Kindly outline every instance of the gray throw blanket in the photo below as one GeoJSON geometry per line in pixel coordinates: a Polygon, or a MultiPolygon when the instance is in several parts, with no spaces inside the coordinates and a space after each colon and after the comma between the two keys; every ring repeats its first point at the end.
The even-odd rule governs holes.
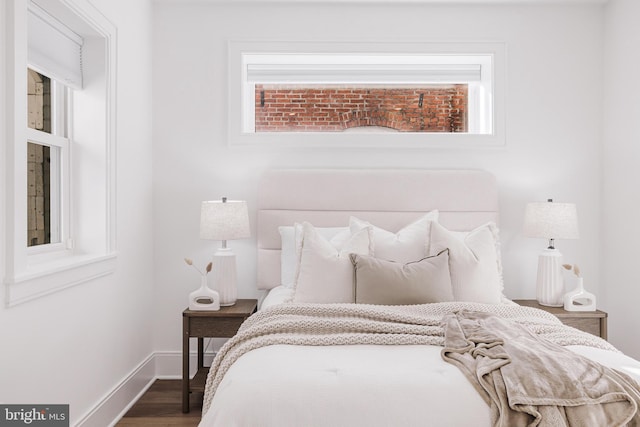
{"type": "Polygon", "coordinates": [[[489,313],[462,311],[444,316],[445,344],[442,353],[443,359],[459,367],[491,408],[492,426],[499,426],[634,426],[640,425],[638,410],[640,403],[640,393],[634,380],[622,373],[603,366],[545,339],[541,339],[520,325],[489,313]]]}

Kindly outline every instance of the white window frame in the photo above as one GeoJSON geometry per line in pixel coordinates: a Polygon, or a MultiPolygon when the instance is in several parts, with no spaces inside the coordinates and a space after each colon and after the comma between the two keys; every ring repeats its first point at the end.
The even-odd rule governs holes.
{"type": "MultiPolygon", "coordinates": [[[[71,139],[69,133],[72,128],[72,118],[70,102],[71,98],[71,89],[50,77],[52,97],[52,128],[50,133],[30,128],[26,129],[28,142],[51,147],[56,149],[57,156],[53,156],[50,165],[50,173],[51,183],[50,187],[51,213],[51,243],[27,247],[27,254],[32,260],[41,254],[49,254],[53,252],[64,251],[73,246],[70,236],[70,165],[71,139]]],[[[37,71],[48,77],[47,73],[43,71],[37,71]]]]}
{"type": "MultiPolygon", "coordinates": [[[[229,144],[234,145],[324,146],[441,147],[504,147],[505,75],[505,45],[501,43],[436,43],[411,41],[401,42],[367,42],[257,41],[231,40],[228,45],[229,59],[229,106],[228,110],[229,144]],[[419,74],[430,67],[437,71],[438,63],[443,63],[445,57],[451,63],[458,62],[462,71],[465,66],[481,65],[483,69],[480,78],[469,82],[470,133],[433,133],[419,132],[383,133],[366,133],[366,139],[359,133],[326,132],[255,132],[255,80],[251,76],[257,68],[262,83],[276,82],[307,83],[340,79],[359,83],[420,84],[419,74]],[[368,64],[374,64],[364,79],[356,64],[368,64]],[[340,63],[340,58],[346,58],[346,65],[321,68],[323,63],[340,63]],[[473,112],[489,109],[493,116],[488,118],[473,112]],[[400,66],[408,57],[411,66],[400,66]],[[341,69],[346,70],[342,76],[337,76],[341,69]],[[271,60],[273,70],[268,69],[271,60]]],[[[461,83],[462,81],[436,73],[436,79],[444,83],[461,83]]]]}
{"type": "Polygon", "coordinates": [[[63,208],[68,204],[68,193],[62,189],[68,187],[67,174],[69,150],[69,139],[32,129],[27,129],[27,143],[32,143],[43,146],[47,146],[51,148],[50,176],[50,187],[49,191],[51,219],[50,218],[51,236],[50,243],[45,243],[27,247],[27,252],[29,255],[61,250],[64,248],[65,243],[68,239],[68,226],[65,226],[65,220],[68,215],[68,208],[63,208]],[[63,193],[67,197],[63,198],[63,193]]]}
{"type": "MultiPolygon", "coordinates": [[[[28,2],[24,0],[7,0],[4,5],[5,53],[3,89],[5,95],[5,132],[0,135],[5,149],[3,159],[7,172],[4,184],[6,196],[2,200],[6,241],[3,250],[5,305],[11,307],[83,283],[102,277],[115,271],[117,255],[116,236],[116,159],[115,155],[116,55],[116,28],[88,0],[31,0],[84,37],[88,50],[83,55],[83,72],[89,76],[88,83],[80,90],[69,92],[66,111],[77,117],[66,130],[68,142],[53,135],[45,136],[27,128],[26,70],[29,65],[27,57],[27,18],[28,2]],[[26,141],[32,139],[39,143],[62,147],[65,154],[60,158],[63,180],[60,186],[63,217],[63,242],[58,245],[41,245],[47,248],[27,248],[26,179],[26,141]],[[82,148],[78,151],[71,151],[76,143],[82,148]]],[[[54,127],[68,124],[53,122],[54,127]]],[[[30,67],[46,75],[46,71],[30,67]]]]}

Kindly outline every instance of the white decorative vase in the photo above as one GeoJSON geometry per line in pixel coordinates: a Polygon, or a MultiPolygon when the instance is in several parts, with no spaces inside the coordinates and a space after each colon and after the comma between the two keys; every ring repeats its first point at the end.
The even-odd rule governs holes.
{"type": "Polygon", "coordinates": [[[564,309],[568,311],[596,311],[596,300],[595,295],[585,291],[583,285],[583,278],[577,278],[577,288],[564,295],[564,309]]]}
{"type": "Polygon", "coordinates": [[[542,305],[556,307],[563,307],[564,286],[562,270],[562,255],[557,249],[546,249],[540,254],[538,262],[537,281],[537,300],[542,305]]]}
{"type": "Polygon", "coordinates": [[[207,276],[203,275],[201,278],[201,287],[189,294],[189,309],[197,311],[216,311],[220,309],[220,297],[219,293],[211,289],[207,285],[207,276]]]}

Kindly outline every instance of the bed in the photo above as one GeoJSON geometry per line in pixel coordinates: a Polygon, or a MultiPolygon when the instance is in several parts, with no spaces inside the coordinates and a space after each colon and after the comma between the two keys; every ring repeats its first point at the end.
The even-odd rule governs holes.
{"type": "MultiPolygon", "coordinates": [[[[542,337],[572,357],[578,354],[582,363],[597,366],[624,386],[625,396],[620,392],[597,396],[610,413],[598,416],[615,417],[625,411],[625,423],[636,416],[639,398],[640,363],[616,350],[604,340],[562,325],[555,317],[534,308],[517,306],[504,295],[498,226],[498,194],[494,176],[481,170],[272,170],[263,176],[259,191],[257,221],[257,285],[268,292],[259,312],[246,321],[236,337],[227,342],[217,355],[208,378],[200,426],[476,426],[520,423],[495,413],[501,402],[491,404],[462,364],[469,361],[452,347],[455,328],[471,322],[504,326],[515,342],[542,337]],[[430,284],[425,292],[425,276],[430,284]]],[[[568,387],[589,394],[596,386],[583,379],[568,387]]],[[[600,425],[615,425],[613,418],[600,418],[600,425]]],[[[488,345],[489,352],[508,344],[501,335],[500,346],[488,345]]],[[[593,405],[576,405],[576,398],[568,411],[593,405]]],[[[534,367],[531,379],[539,378],[534,367]]]]}

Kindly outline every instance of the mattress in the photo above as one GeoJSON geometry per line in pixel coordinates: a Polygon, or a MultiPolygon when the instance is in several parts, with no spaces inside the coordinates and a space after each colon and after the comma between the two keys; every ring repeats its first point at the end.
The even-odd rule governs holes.
{"type": "MultiPolygon", "coordinates": [[[[461,427],[490,425],[490,408],[457,368],[441,359],[439,346],[361,346],[310,347],[306,346],[271,346],[255,350],[242,356],[229,370],[214,397],[211,408],[203,417],[200,426],[350,426],[440,426],[461,427]]],[[[570,346],[571,350],[610,367],[620,369],[640,381],[640,363],[620,353],[581,346],[570,346]]]]}

